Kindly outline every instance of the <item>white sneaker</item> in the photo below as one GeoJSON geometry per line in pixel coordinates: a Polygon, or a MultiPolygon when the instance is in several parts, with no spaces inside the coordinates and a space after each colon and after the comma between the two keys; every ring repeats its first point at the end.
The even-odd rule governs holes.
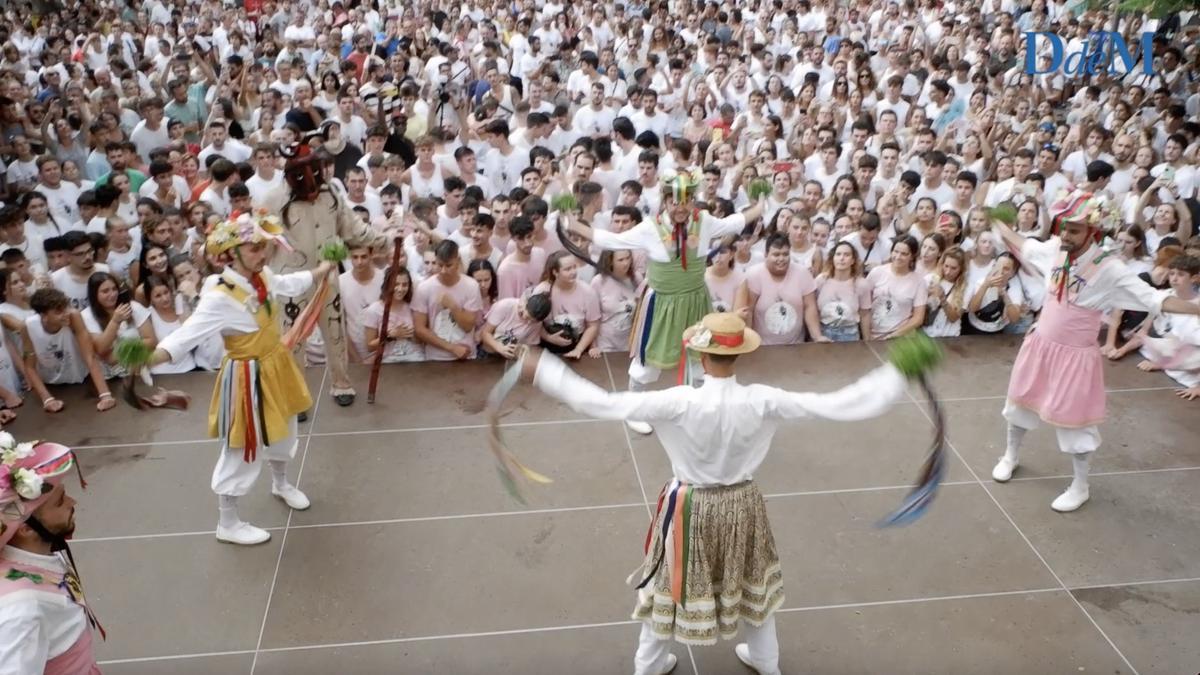
{"type": "Polygon", "coordinates": [[[654,432],[651,425],[645,422],[633,421],[625,421],[628,428],[636,433],[643,435],[648,435],[654,432]]]}
{"type": "Polygon", "coordinates": [[[992,476],[994,481],[1002,483],[1007,482],[1011,479],[1014,471],[1019,464],[1016,460],[1010,459],[1004,455],[997,463],[992,471],[992,476]]]}
{"type": "Polygon", "coordinates": [[[671,653],[668,656],[665,666],[660,670],[659,670],[657,675],[666,675],[672,672],[676,668],[678,660],[675,654],[671,653]]]}
{"type": "Polygon", "coordinates": [[[1067,513],[1072,512],[1078,509],[1090,499],[1089,488],[1077,488],[1073,485],[1052,502],[1051,507],[1054,510],[1061,513],[1067,513]]]}
{"type": "Polygon", "coordinates": [[[281,499],[291,508],[295,510],[306,510],[311,506],[310,501],[304,493],[294,486],[288,485],[279,491],[272,488],[272,494],[281,499]]]}
{"type": "Polygon", "coordinates": [[[243,521],[232,527],[226,528],[219,525],[216,530],[216,537],[218,541],[240,545],[254,545],[264,543],[270,540],[271,534],[267,531],[252,525],[243,521]]]}

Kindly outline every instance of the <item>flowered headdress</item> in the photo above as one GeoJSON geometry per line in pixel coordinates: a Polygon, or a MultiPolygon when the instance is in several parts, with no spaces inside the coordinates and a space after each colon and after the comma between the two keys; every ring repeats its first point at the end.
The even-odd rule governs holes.
{"type": "Polygon", "coordinates": [[[55,443],[33,442],[18,443],[9,433],[0,431],[0,548],[7,544],[17,531],[47,499],[51,489],[62,481],[64,475],[73,468],[78,470],[73,452],[65,446],[55,443]]]}
{"type": "Polygon", "coordinates": [[[251,213],[240,213],[235,211],[228,220],[221,221],[215,226],[206,239],[206,252],[212,257],[233,249],[240,245],[273,241],[290,251],[291,247],[286,238],[282,221],[277,217],[269,214],[266,210],[261,209],[251,213]]]}
{"type": "Polygon", "coordinates": [[[1060,191],[1055,201],[1048,207],[1051,218],[1051,234],[1059,234],[1064,223],[1084,223],[1094,230],[1093,236],[1099,241],[1105,232],[1116,228],[1120,221],[1120,214],[1115,205],[1106,198],[1089,192],[1068,187],[1060,191]]]}

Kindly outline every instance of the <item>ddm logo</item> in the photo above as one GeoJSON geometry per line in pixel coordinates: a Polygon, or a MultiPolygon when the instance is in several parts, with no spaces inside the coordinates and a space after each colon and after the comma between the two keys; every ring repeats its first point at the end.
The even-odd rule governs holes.
{"type": "Polygon", "coordinates": [[[1033,31],[1025,33],[1026,48],[1025,57],[1025,74],[1035,75],[1059,71],[1068,76],[1093,75],[1103,72],[1114,75],[1132,73],[1140,60],[1142,74],[1155,75],[1154,66],[1152,60],[1153,32],[1142,32],[1140,44],[1135,44],[1135,50],[1132,54],[1123,37],[1118,33],[1106,31],[1092,32],[1081,50],[1064,55],[1065,48],[1062,39],[1055,33],[1033,31]],[[1048,68],[1038,69],[1037,39],[1040,35],[1049,40],[1051,47],[1051,62],[1048,68]]]}

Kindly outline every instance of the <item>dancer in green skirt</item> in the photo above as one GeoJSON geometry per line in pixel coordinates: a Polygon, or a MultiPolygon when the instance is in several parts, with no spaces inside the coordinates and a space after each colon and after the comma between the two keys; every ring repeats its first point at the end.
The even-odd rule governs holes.
{"type": "MultiPolygon", "coordinates": [[[[664,179],[661,213],[621,233],[593,229],[587,223],[573,222],[570,227],[572,231],[590,240],[600,250],[642,250],[648,258],[647,282],[639,303],[631,336],[630,391],[639,391],[657,380],[662,370],[681,367],[682,336],[685,329],[699,322],[712,308],[705,280],[706,260],[713,240],[740,234],[747,224],[761,217],[763,210],[762,200],[743,211],[721,219],[695,207],[694,194],[700,183],[697,175],[680,174],[664,179]]],[[[630,429],[643,434],[651,433],[652,427],[643,421],[631,420],[626,422],[630,429]]]]}

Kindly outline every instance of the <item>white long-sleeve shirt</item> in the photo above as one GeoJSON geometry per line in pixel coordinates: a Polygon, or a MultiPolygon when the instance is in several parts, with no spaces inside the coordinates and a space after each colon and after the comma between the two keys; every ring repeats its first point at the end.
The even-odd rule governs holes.
{"type": "MultiPolygon", "coordinates": [[[[246,304],[237,302],[230,294],[212,288],[218,277],[213,276],[201,294],[200,299],[195,310],[183,325],[159,342],[158,347],[169,353],[173,361],[189,353],[211,336],[217,333],[224,335],[253,333],[259,329],[254,314],[246,304]]],[[[314,282],[313,272],[307,270],[277,275],[264,268],[262,275],[271,298],[273,312],[283,313],[283,303],[279,298],[289,298],[302,296],[314,282]]],[[[226,269],[219,278],[249,293],[250,298],[256,298],[256,292],[247,279],[231,269],[226,269]]]]}
{"type": "MultiPolygon", "coordinates": [[[[1086,284],[1070,284],[1070,303],[1087,309],[1144,311],[1156,315],[1160,313],[1163,301],[1170,296],[1170,290],[1156,290],[1138,277],[1120,260],[1114,256],[1102,264],[1093,277],[1087,280],[1086,284]]],[[[1052,274],[1055,265],[1060,263],[1061,241],[1057,236],[1044,242],[1033,239],[1025,239],[1018,255],[1022,264],[1022,271],[1035,274],[1044,280],[1046,297],[1057,292],[1052,274]]],[[[1081,262],[1095,259],[1101,252],[1099,245],[1094,245],[1077,258],[1081,262]]],[[[1072,266],[1072,282],[1077,267],[1072,266]]]]}
{"type": "MultiPolygon", "coordinates": [[[[83,631],[89,629],[86,610],[53,587],[46,591],[31,589],[0,595],[0,675],[28,675],[32,673],[42,673],[47,661],[64,653],[76,643],[83,631]]],[[[59,554],[47,555],[36,554],[11,546],[5,546],[0,554],[5,559],[21,564],[64,574],[66,567],[59,554]]]]}
{"type": "MultiPolygon", "coordinates": [[[[645,219],[630,229],[619,233],[597,229],[593,229],[593,242],[596,247],[606,250],[640,250],[646,252],[649,259],[664,263],[670,262],[674,249],[673,244],[670,251],[659,235],[658,225],[651,219],[645,219]]],[[[702,260],[708,255],[713,239],[740,234],[746,223],[745,217],[739,212],[723,218],[716,218],[706,211],[701,211],[698,250],[698,257],[702,260]]]]}
{"type": "Polygon", "coordinates": [[[735,484],[752,478],[767,454],[779,422],[791,419],[820,418],[842,421],[862,420],[880,415],[905,394],[906,380],[892,364],[880,367],[850,385],[829,394],[791,392],[764,385],[740,385],[735,378],[706,377],[700,389],[684,386],[653,392],[608,392],[571,371],[561,360],[543,352],[533,381],[536,387],[567,404],[573,411],[600,419],[634,420],[652,423],[672,465],[675,479],[692,484],[706,486],[735,484]]]}

